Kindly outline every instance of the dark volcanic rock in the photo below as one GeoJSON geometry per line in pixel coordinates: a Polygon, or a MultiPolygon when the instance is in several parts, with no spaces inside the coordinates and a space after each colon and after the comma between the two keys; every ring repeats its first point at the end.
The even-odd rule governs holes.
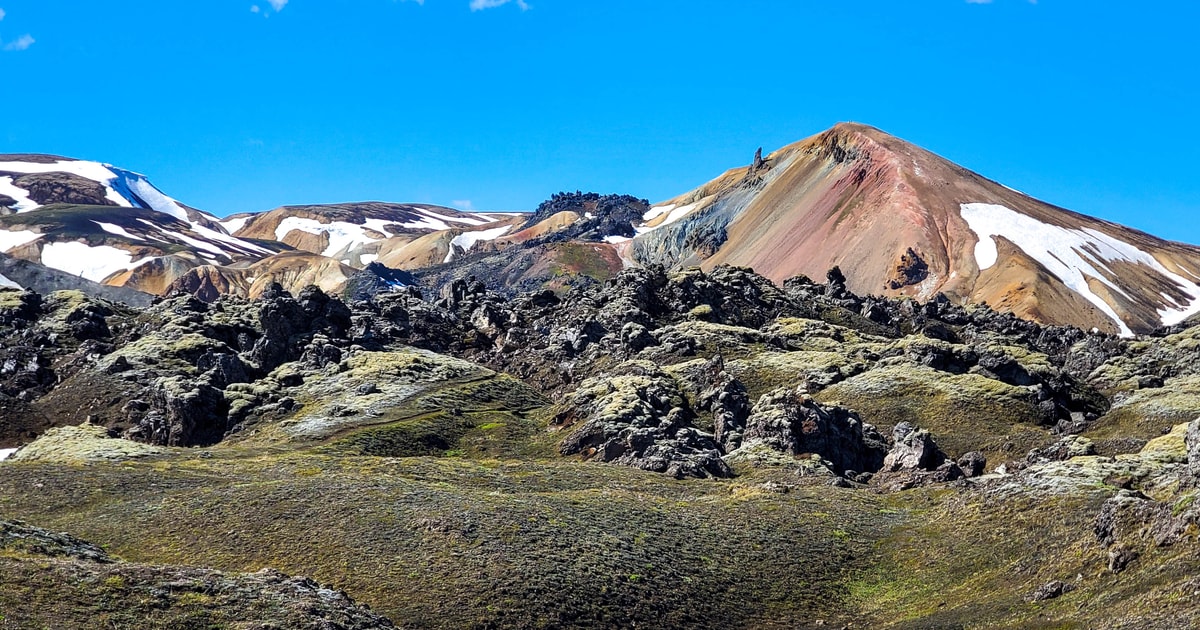
{"type": "Polygon", "coordinates": [[[530,227],[558,213],[568,211],[586,217],[565,229],[527,244],[531,246],[546,242],[557,242],[569,240],[599,241],[608,236],[631,237],[635,235],[634,226],[650,208],[649,201],[626,195],[602,195],[592,192],[584,193],[578,191],[574,193],[557,193],[539,206],[526,222],[522,229],[530,227]]]}
{"type": "Polygon", "coordinates": [[[83,205],[116,206],[116,203],[108,198],[106,188],[98,182],[66,172],[19,174],[13,180],[13,185],[28,191],[30,199],[43,206],[58,203],[83,205]]]}
{"type": "Polygon", "coordinates": [[[1077,588],[1076,584],[1055,580],[1041,586],[1025,599],[1029,602],[1037,602],[1049,600],[1057,598],[1070,592],[1077,588]]]}
{"type": "Polygon", "coordinates": [[[626,367],[630,374],[606,379],[592,379],[584,382],[563,404],[565,408],[556,414],[554,423],[571,431],[560,447],[562,455],[580,454],[586,458],[670,474],[676,477],[728,477],[733,473],[721,458],[721,451],[713,437],[691,425],[692,415],[673,381],[649,365],[626,367]]]}
{"type": "Polygon", "coordinates": [[[754,406],[746,422],[744,442],[756,441],[764,443],[776,450],[794,455],[815,454],[830,463],[834,472],[840,476],[848,471],[863,472],[875,472],[883,464],[887,444],[873,426],[863,423],[858,415],[843,408],[822,406],[792,388],[782,388],[763,395],[754,406]]]}

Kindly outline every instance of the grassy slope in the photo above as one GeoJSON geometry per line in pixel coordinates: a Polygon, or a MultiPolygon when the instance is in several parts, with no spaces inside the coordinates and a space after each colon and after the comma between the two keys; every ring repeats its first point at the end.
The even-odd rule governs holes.
{"type": "Polygon", "coordinates": [[[527,462],[429,458],[328,457],[307,453],[262,457],[215,449],[211,458],[192,457],[88,467],[14,463],[0,466],[0,509],[5,515],[72,532],[129,561],[197,565],[235,571],[255,571],[266,566],[336,584],[401,624],[418,627],[625,625],[653,618],[668,626],[793,627],[802,620],[835,619],[849,604],[845,587],[853,568],[871,565],[869,545],[896,516],[881,511],[873,494],[819,487],[778,494],[764,491],[753,482],[681,482],[630,469],[573,462],[527,462]]]}

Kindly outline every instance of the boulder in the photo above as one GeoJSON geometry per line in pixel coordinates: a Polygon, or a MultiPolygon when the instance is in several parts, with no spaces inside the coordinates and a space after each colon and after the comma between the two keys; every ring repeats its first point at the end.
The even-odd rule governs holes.
{"type": "Polygon", "coordinates": [[[781,388],[763,395],[752,409],[745,425],[744,443],[762,442],[775,450],[795,455],[814,454],[831,463],[832,471],[841,476],[848,471],[871,472],[878,470],[883,463],[886,450],[884,439],[871,425],[863,423],[861,418],[854,412],[840,407],[820,405],[805,394],[791,388],[781,388]]]}
{"type": "Polygon", "coordinates": [[[721,458],[721,451],[713,436],[698,429],[690,423],[694,414],[684,408],[686,403],[672,380],[651,367],[643,373],[607,378],[587,379],[565,402],[554,418],[554,424],[573,430],[559,447],[563,455],[581,455],[585,458],[665,473],[675,477],[731,477],[733,472],[721,458]]]}
{"type": "Polygon", "coordinates": [[[1033,603],[1058,598],[1076,589],[1076,584],[1055,580],[1043,585],[1026,597],[1026,601],[1033,603]]]}
{"type": "Polygon", "coordinates": [[[983,454],[977,451],[971,451],[960,456],[956,461],[956,463],[963,473],[964,477],[977,477],[983,474],[986,468],[987,461],[983,454]]]}
{"type": "Polygon", "coordinates": [[[938,447],[931,434],[906,422],[901,422],[893,428],[893,446],[884,458],[882,465],[882,472],[934,471],[946,461],[946,456],[938,447]]]}

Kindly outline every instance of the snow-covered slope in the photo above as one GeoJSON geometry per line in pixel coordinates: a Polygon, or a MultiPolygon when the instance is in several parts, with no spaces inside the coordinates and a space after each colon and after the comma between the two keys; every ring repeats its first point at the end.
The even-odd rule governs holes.
{"type": "Polygon", "coordinates": [[[997,237],[1002,237],[1033,259],[1069,288],[1085,298],[1117,323],[1123,335],[1133,334],[1110,303],[1092,290],[1090,282],[1099,282],[1129,300],[1135,299],[1119,285],[1120,279],[1114,269],[1114,263],[1121,262],[1145,266],[1173,284],[1178,290],[1177,295],[1162,294],[1163,306],[1157,311],[1163,325],[1177,324],[1200,311],[1200,275],[1186,278],[1167,269],[1154,256],[1135,245],[1089,227],[1071,228],[1046,223],[998,204],[970,203],[961,205],[961,214],[979,240],[974,249],[976,262],[981,272],[993,267],[998,261],[997,237]]]}
{"type": "Polygon", "coordinates": [[[259,245],[232,237],[221,225],[216,217],[185,206],[156,188],[144,175],[98,162],[41,155],[0,155],[0,207],[18,213],[32,212],[51,204],[97,205],[148,209],[168,215],[188,225],[202,240],[220,243],[222,252],[238,256],[266,256],[274,252],[259,245]],[[83,181],[95,186],[80,185],[83,181]]]}
{"type": "Polygon", "coordinates": [[[281,207],[261,214],[239,215],[226,220],[227,227],[235,228],[234,233],[240,237],[274,240],[294,248],[329,257],[360,269],[378,258],[380,249],[386,241],[393,241],[392,246],[410,242],[430,233],[464,230],[471,234],[486,231],[486,235],[461,240],[458,246],[468,249],[476,242],[504,234],[498,230],[502,222],[505,233],[517,219],[511,216],[458,211],[450,208],[428,205],[373,202],[281,207]]]}
{"type": "Polygon", "coordinates": [[[176,275],[200,264],[229,264],[271,256],[279,249],[230,235],[215,217],[182,204],[153,186],[143,175],[107,164],[45,155],[16,154],[0,156],[0,253],[5,253],[89,280],[155,292],[170,283],[176,275]]]}

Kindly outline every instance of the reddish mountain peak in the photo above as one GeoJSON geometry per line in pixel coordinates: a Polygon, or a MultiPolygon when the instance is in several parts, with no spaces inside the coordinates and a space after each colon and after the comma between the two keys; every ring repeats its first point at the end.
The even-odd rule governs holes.
{"type": "Polygon", "coordinates": [[[859,294],[884,293],[928,300],[941,291],[957,301],[985,302],[1025,317],[1115,332],[1145,332],[1200,310],[1200,289],[1193,280],[1200,265],[1200,249],[1163,241],[1127,228],[1055,207],[988,179],[931,152],[866,124],[840,123],[826,131],[773,152],[763,162],[733,170],[691,192],[651,209],[635,249],[637,261],[710,267],[724,262],[750,267],[778,282],[797,273],[819,278],[835,264],[845,273],[849,287],[859,294]]]}

